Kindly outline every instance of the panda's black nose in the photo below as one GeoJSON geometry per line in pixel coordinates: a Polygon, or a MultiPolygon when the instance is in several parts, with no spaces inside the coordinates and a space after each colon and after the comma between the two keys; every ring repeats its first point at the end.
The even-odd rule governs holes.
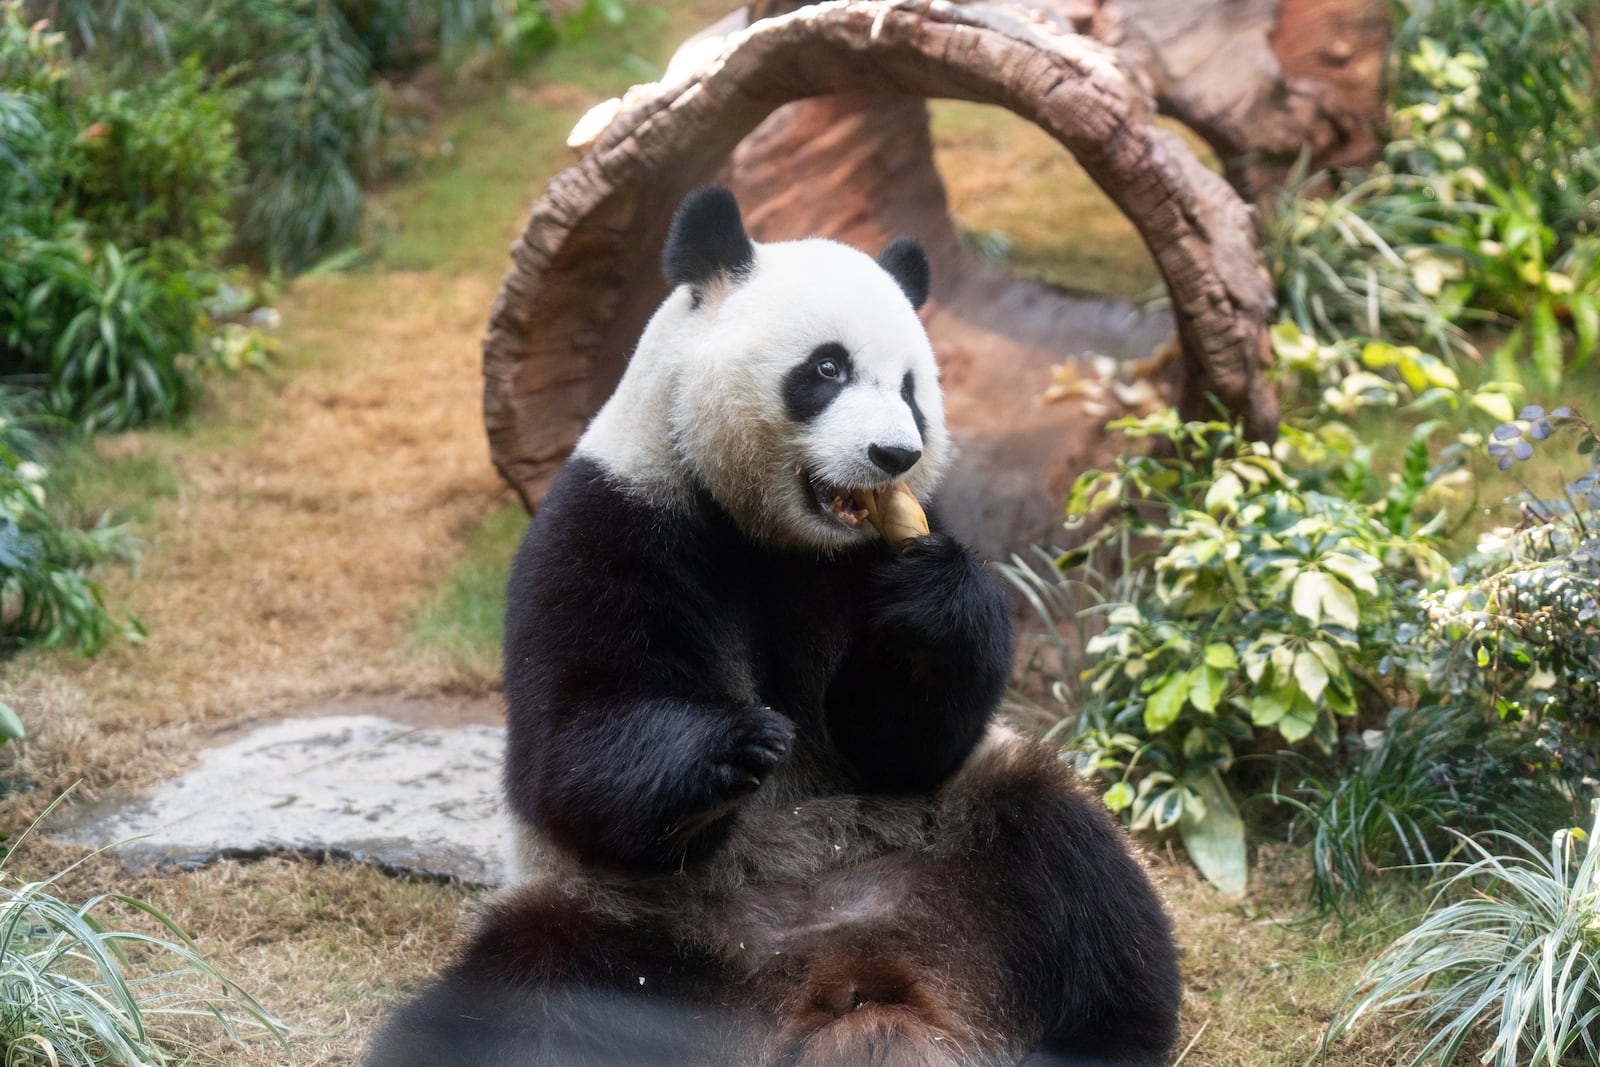
{"type": "Polygon", "coordinates": [[[894,476],[901,474],[910,469],[919,459],[922,453],[918,450],[873,444],[869,446],[868,454],[873,463],[889,475],[894,476]]]}

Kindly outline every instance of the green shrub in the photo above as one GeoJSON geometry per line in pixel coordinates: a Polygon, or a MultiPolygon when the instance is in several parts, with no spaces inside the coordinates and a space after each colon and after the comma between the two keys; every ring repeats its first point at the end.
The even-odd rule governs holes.
{"type": "MultiPolygon", "coordinates": [[[[1070,576],[1108,546],[1148,546],[1115,562],[1124,576],[1116,600],[1096,610],[1105,627],[1085,645],[1091,716],[1076,738],[1092,768],[1115,779],[1104,800],[1139,829],[1177,829],[1207,876],[1234,892],[1244,887],[1244,830],[1223,778],[1239,756],[1308,741],[1330,751],[1339,737],[1338,719],[1354,717],[1363,694],[1380,699],[1383,690],[1361,650],[1380,640],[1405,587],[1444,569],[1426,534],[1412,529],[1409,508],[1391,529],[1390,501],[1354,499],[1307,484],[1278,459],[1294,457],[1293,434],[1279,450],[1244,440],[1226,423],[1182,423],[1171,413],[1110,424],[1133,439],[1154,438],[1158,447],[1124,456],[1112,471],[1084,473],[1069,494],[1068,513],[1077,522],[1099,513],[1104,521],[1084,546],[1057,561],[1070,576]]],[[[1414,474],[1413,498],[1426,488],[1426,470],[1414,474]]]]}
{"type": "MultiPolygon", "coordinates": [[[[1057,634],[1064,676],[1054,692],[1077,716],[1065,728],[1088,770],[1110,781],[1104,800],[1139,829],[1177,831],[1203,872],[1227,889],[1243,888],[1246,834],[1232,792],[1263,788],[1295,808],[1312,833],[1316,891],[1325,904],[1367,890],[1379,870],[1398,865],[1432,867],[1452,852],[1447,827],[1525,826],[1571,810],[1596,768],[1575,753],[1592,750],[1600,648],[1594,647],[1596,574],[1582,530],[1600,474],[1572,482],[1560,532],[1540,504],[1520,531],[1485,540],[1486,550],[1453,569],[1443,555],[1452,533],[1475,508],[1482,462],[1495,457],[1463,419],[1512,415],[1513,386],[1493,382],[1466,392],[1446,362],[1414,347],[1346,341],[1324,346],[1286,322],[1273,332],[1279,372],[1315,404],[1290,405],[1276,445],[1248,442],[1226,423],[1181,422],[1173,412],[1113,423],[1137,446],[1109,469],[1084,473],[1066,505],[1071,522],[1098,521],[1082,546],[1056,559],[1058,579],[1014,567],[1009,573],[1057,634]],[[1059,639],[1062,610],[1076,610],[1084,637],[1076,650],[1059,639]],[[1573,751],[1547,772],[1561,737],[1573,751]]],[[[1529,451],[1513,439],[1588,426],[1570,413],[1526,409],[1524,422],[1499,428],[1500,447],[1529,451]]]]}
{"type": "Polygon", "coordinates": [[[340,8],[371,57],[375,69],[388,73],[408,73],[432,58],[454,63],[473,53],[499,51],[521,59],[556,42],[557,25],[547,5],[537,0],[448,0],[427,4],[406,3],[402,0],[342,0],[340,8]]]}
{"type": "Polygon", "coordinates": [[[1600,927],[1600,808],[1597,804],[1590,831],[1572,830],[1555,833],[1548,853],[1510,833],[1493,835],[1496,852],[1472,840],[1463,843],[1477,858],[1444,878],[1430,912],[1375,959],[1330,1025],[1323,1048],[1382,1012],[1421,1038],[1419,1047],[1400,1062],[1412,1065],[1469,1062],[1511,1067],[1533,1063],[1562,1067],[1600,1063],[1600,953],[1595,950],[1600,927]]]}
{"type": "Polygon", "coordinates": [[[252,0],[248,3],[179,3],[169,34],[181,54],[199,54],[209,67],[233,70],[242,98],[237,123],[247,180],[242,195],[238,239],[241,253],[276,270],[299,272],[357,237],[362,219],[362,181],[375,165],[382,102],[372,82],[370,60],[336,6],[311,0],[252,0]]]}
{"type": "MultiPolygon", "coordinates": [[[[592,0],[559,24],[542,0],[446,0],[415,5],[389,0],[150,0],[106,6],[71,0],[34,4],[36,12],[54,18],[101,80],[138,86],[178,59],[195,96],[234,124],[243,174],[231,215],[237,225],[233,251],[273,270],[296,274],[357,240],[362,222],[363,184],[383,168],[385,118],[378,74],[403,75],[434,58],[452,64],[488,50],[522,59],[555,43],[560,35],[579,33],[595,17],[616,17],[621,0],[592,0]]],[[[214,189],[207,185],[201,198],[208,208],[214,189]]],[[[193,123],[208,119],[197,111],[193,123]]]]}
{"type": "Polygon", "coordinates": [[[241,176],[234,125],[235,93],[220,90],[194,57],[133,87],[86,98],[77,110],[86,122],[69,158],[71,197],[64,210],[87,223],[92,236],[131,249],[148,249],[153,260],[176,271],[213,268],[235,236],[231,216],[241,176]]]}
{"type": "Polygon", "coordinates": [[[1316,187],[1332,182],[1335,194],[1323,200],[1292,189],[1281,194],[1267,228],[1268,253],[1281,304],[1302,330],[1327,338],[1378,338],[1401,343],[1426,343],[1445,356],[1475,352],[1474,341],[1493,340],[1497,377],[1521,377],[1550,390],[1591,358],[1600,338],[1600,110],[1595,93],[1589,32],[1578,19],[1575,0],[1436,0],[1404,6],[1393,54],[1392,136],[1381,163],[1369,173],[1318,177],[1316,187]]]}
{"type": "Polygon", "coordinates": [[[1534,405],[1521,411],[1519,420],[1496,427],[1488,449],[1504,470],[1519,462],[1536,469],[1535,452],[1572,439],[1584,471],[1572,481],[1561,478],[1560,495],[1542,497],[1526,491],[1516,500],[1522,517],[1516,526],[1494,530],[1480,539],[1477,553],[1462,563],[1456,587],[1424,597],[1439,650],[1424,666],[1437,687],[1459,700],[1463,694],[1486,703],[1500,719],[1537,732],[1540,756],[1529,753],[1529,763],[1561,778],[1574,796],[1592,792],[1600,775],[1600,433],[1590,421],[1564,407],[1548,412],[1534,405]]]}
{"type": "Polygon", "coordinates": [[[1562,255],[1578,237],[1600,235],[1600,150],[1591,31],[1578,16],[1593,6],[1585,0],[1402,0],[1392,54],[1391,85],[1395,106],[1387,158],[1398,172],[1424,175],[1447,174],[1471,167],[1493,188],[1526,192],[1529,212],[1546,221],[1556,236],[1554,256],[1562,255]]]}
{"type": "Polygon", "coordinates": [[[208,360],[206,304],[221,284],[214,262],[231,233],[227,217],[237,171],[228,97],[215,94],[200,71],[190,64],[151,79],[139,89],[96,96],[69,76],[61,37],[21,23],[21,7],[11,2],[0,7],[0,73],[15,89],[0,99],[0,115],[17,132],[0,163],[0,373],[11,385],[37,388],[49,411],[91,430],[119,429],[181,416],[193,401],[196,368],[208,360]]]}
{"type": "MultiPolygon", "coordinates": [[[[1416,878],[1440,875],[1460,850],[1462,835],[1502,827],[1530,833],[1572,815],[1571,795],[1550,778],[1527,773],[1526,759],[1533,747],[1519,731],[1508,729],[1480,706],[1418,699],[1414,706],[1395,708],[1382,730],[1367,730],[1347,737],[1344,758],[1331,761],[1301,760],[1306,765],[1293,794],[1273,798],[1293,806],[1308,827],[1314,891],[1319,906],[1343,913],[1347,901],[1367,901],[1381,876],[1401,874],[1416,878]]],[[[1407,626],[1396,637],[1415,640],[1421,629],[1407,626]]]]}
{"type": "Polygon", "coordinates": [[[92,654],[114,635],[136,637],[141,633],[136,622],[119,620],[107,609],[101,590],[86,574],[95,563],[131,556],[132,543],[124,529],[111,525],[83,531],[61,525],[47,506],[48,471],[38,459],[37,443],[29,428],[31,420],[15,397],[0,392],[0,655],[26,645],[68,645],[92,654]]]}
{"type": "Polygon", "coordinates": [[[246,1030],[262,1030],[289,1053],[282,1026],[245,991],[206,962],[198,947],[174,921],[147,903],[119,894],[102,894],[76,905],[53,894],[53,884],[73,867],[40,881],[20,883],[5,867],[15,848],[0,857],[0,1040],[6,1067],[102,1067],[107,1064],[150,1065],[173,1062],[188,1042],[173,1024],[181,1020],[202,1019],[213,1021],[237,1042],[246,1030]],[[117,930],[104,915],[114,909],[127,910],[158,930],[157,934],[117,930]]]}

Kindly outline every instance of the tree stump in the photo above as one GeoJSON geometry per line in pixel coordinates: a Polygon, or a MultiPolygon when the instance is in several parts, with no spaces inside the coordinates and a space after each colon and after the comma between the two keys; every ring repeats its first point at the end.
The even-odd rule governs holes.
{"type": "Polygon", "coordinates": [[[948,419],[961,452],[942,500],[953,528],[991,555],[1058,539],[1060,492],[1087,460],[1104,457],[1104,414],[1092,418],[1081,398],[1050,406],[1039,401],[1056,363],[1093,352],[1129,361],[1148,356],[1172,330],[1181,356],[1159,370],[1185,414],[1209,417],[1219,403],[1257,437],[1272,436],[1277,404],[1262,374],[1271,297],[1250,210],[1224,179],[1203,167],[1180,138],[1155,126],[1155,104],[1109,49],[1077,32],[1082,23],[1036,8],[926,0],[896,3],[843,0],[766,19],[723,36],[723,26],[686,45],[661,82],[631,89],[577,165],[557,176],[535,206],[493,313],[485,350],[485,414],[494,462],[530,507],[536,506],[583,427],[612,389],[647,318],[665,294],[657,263],[671,212],[684,192],[719,176],[733,185],[757,240],[829,235],[874,252],[898,233],[919,237],[934,263],[934,290],[925,319],[944,372],[948,419]],[[1038,125],[1063,145],[1138,229],[1171,296],[1168,314],[1139,313],[1128,305],[1012,277],[962,250],[934,163],[923,100],[940,96],[997,104],[1038,125]]]}

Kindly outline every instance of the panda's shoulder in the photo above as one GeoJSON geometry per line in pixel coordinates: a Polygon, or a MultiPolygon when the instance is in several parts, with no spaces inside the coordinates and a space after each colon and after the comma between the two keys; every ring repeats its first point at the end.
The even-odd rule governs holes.
{"type": "Polygon", "coordinates": [[[697,501],[653,495],[648,484],[636,484],[595,458],[578,452],[569,458],[538,510],[518,550],[511,579],[512,593],[544,600],[552,596],[568,601],[588,589],[622,585],[683,587],[724,552],[727,534],[697,501]]]}

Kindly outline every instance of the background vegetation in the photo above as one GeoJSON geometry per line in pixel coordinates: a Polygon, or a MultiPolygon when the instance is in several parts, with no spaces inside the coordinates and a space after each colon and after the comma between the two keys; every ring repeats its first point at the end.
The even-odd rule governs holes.
{"type": "Polygon", "coordinates": [[[137,635],[137,625],[114,617],[87,571],[95,562],[132,556],[133,543],[117,528],[78,529],[58,518],[49,502],[49,439],[179,420],[188,413],[207,372],[262,366],[270,356],[271,278],[302,271],[334,256],[348,262],[361,235],[366,186],[413,160],[419,120],[394,104],[393,82],[433,64],[515,64],[597,20],[618,18],[619,4],[597,0],[563,22],[534,0],[454,0],[442,3],[166,0],[5,2],[0,4],[0,443],[0,639],[12,645],[69,643],[92,653],[113,633],[137,635]]]}
{"type": "Polygon", "coordinates": [[[1592,1063],[1600,1012],[1600,959],[1587,932],[1600,927],[1600,884],[1580,845],[1597,788],[1597,710],[1600,704],[1600,439],[1586,409],[1600,406],[1591,363],[1600,335],[1600,124],[1591,33],[1578,2],[1446,1],[1402,6],[1391,67],[1392,127],[1379,164],[1367,172],[1314,175],[1280,196],[1266,231],[1283,319],[1272,333],[1285,415],[1276,444],[1246,441],[1226,422],[1181,422],[1173,412],[1118,422],[1130,448],[1115,465],[1078,478],[1067,512],[1085,532],[1074,550],[1008,569],[1045,624],[1048,692],[1060,706],[1057,729],[1086,770],[1105,781],[1105,802],[1138,830],[1174,834],[1214,884],[1243,892],[1251,843],[1277,839],[1309,849],[1314,903],[1351,919],[1398,882],[1440,880],[1432,910],[1375,961],[1330,1034],[1337,1037],[1384,1011],[1421,1035],[1401,1062],[1592,1063]],[[1548,862],[1529,844],[1557,834],[1548,862]]]}

